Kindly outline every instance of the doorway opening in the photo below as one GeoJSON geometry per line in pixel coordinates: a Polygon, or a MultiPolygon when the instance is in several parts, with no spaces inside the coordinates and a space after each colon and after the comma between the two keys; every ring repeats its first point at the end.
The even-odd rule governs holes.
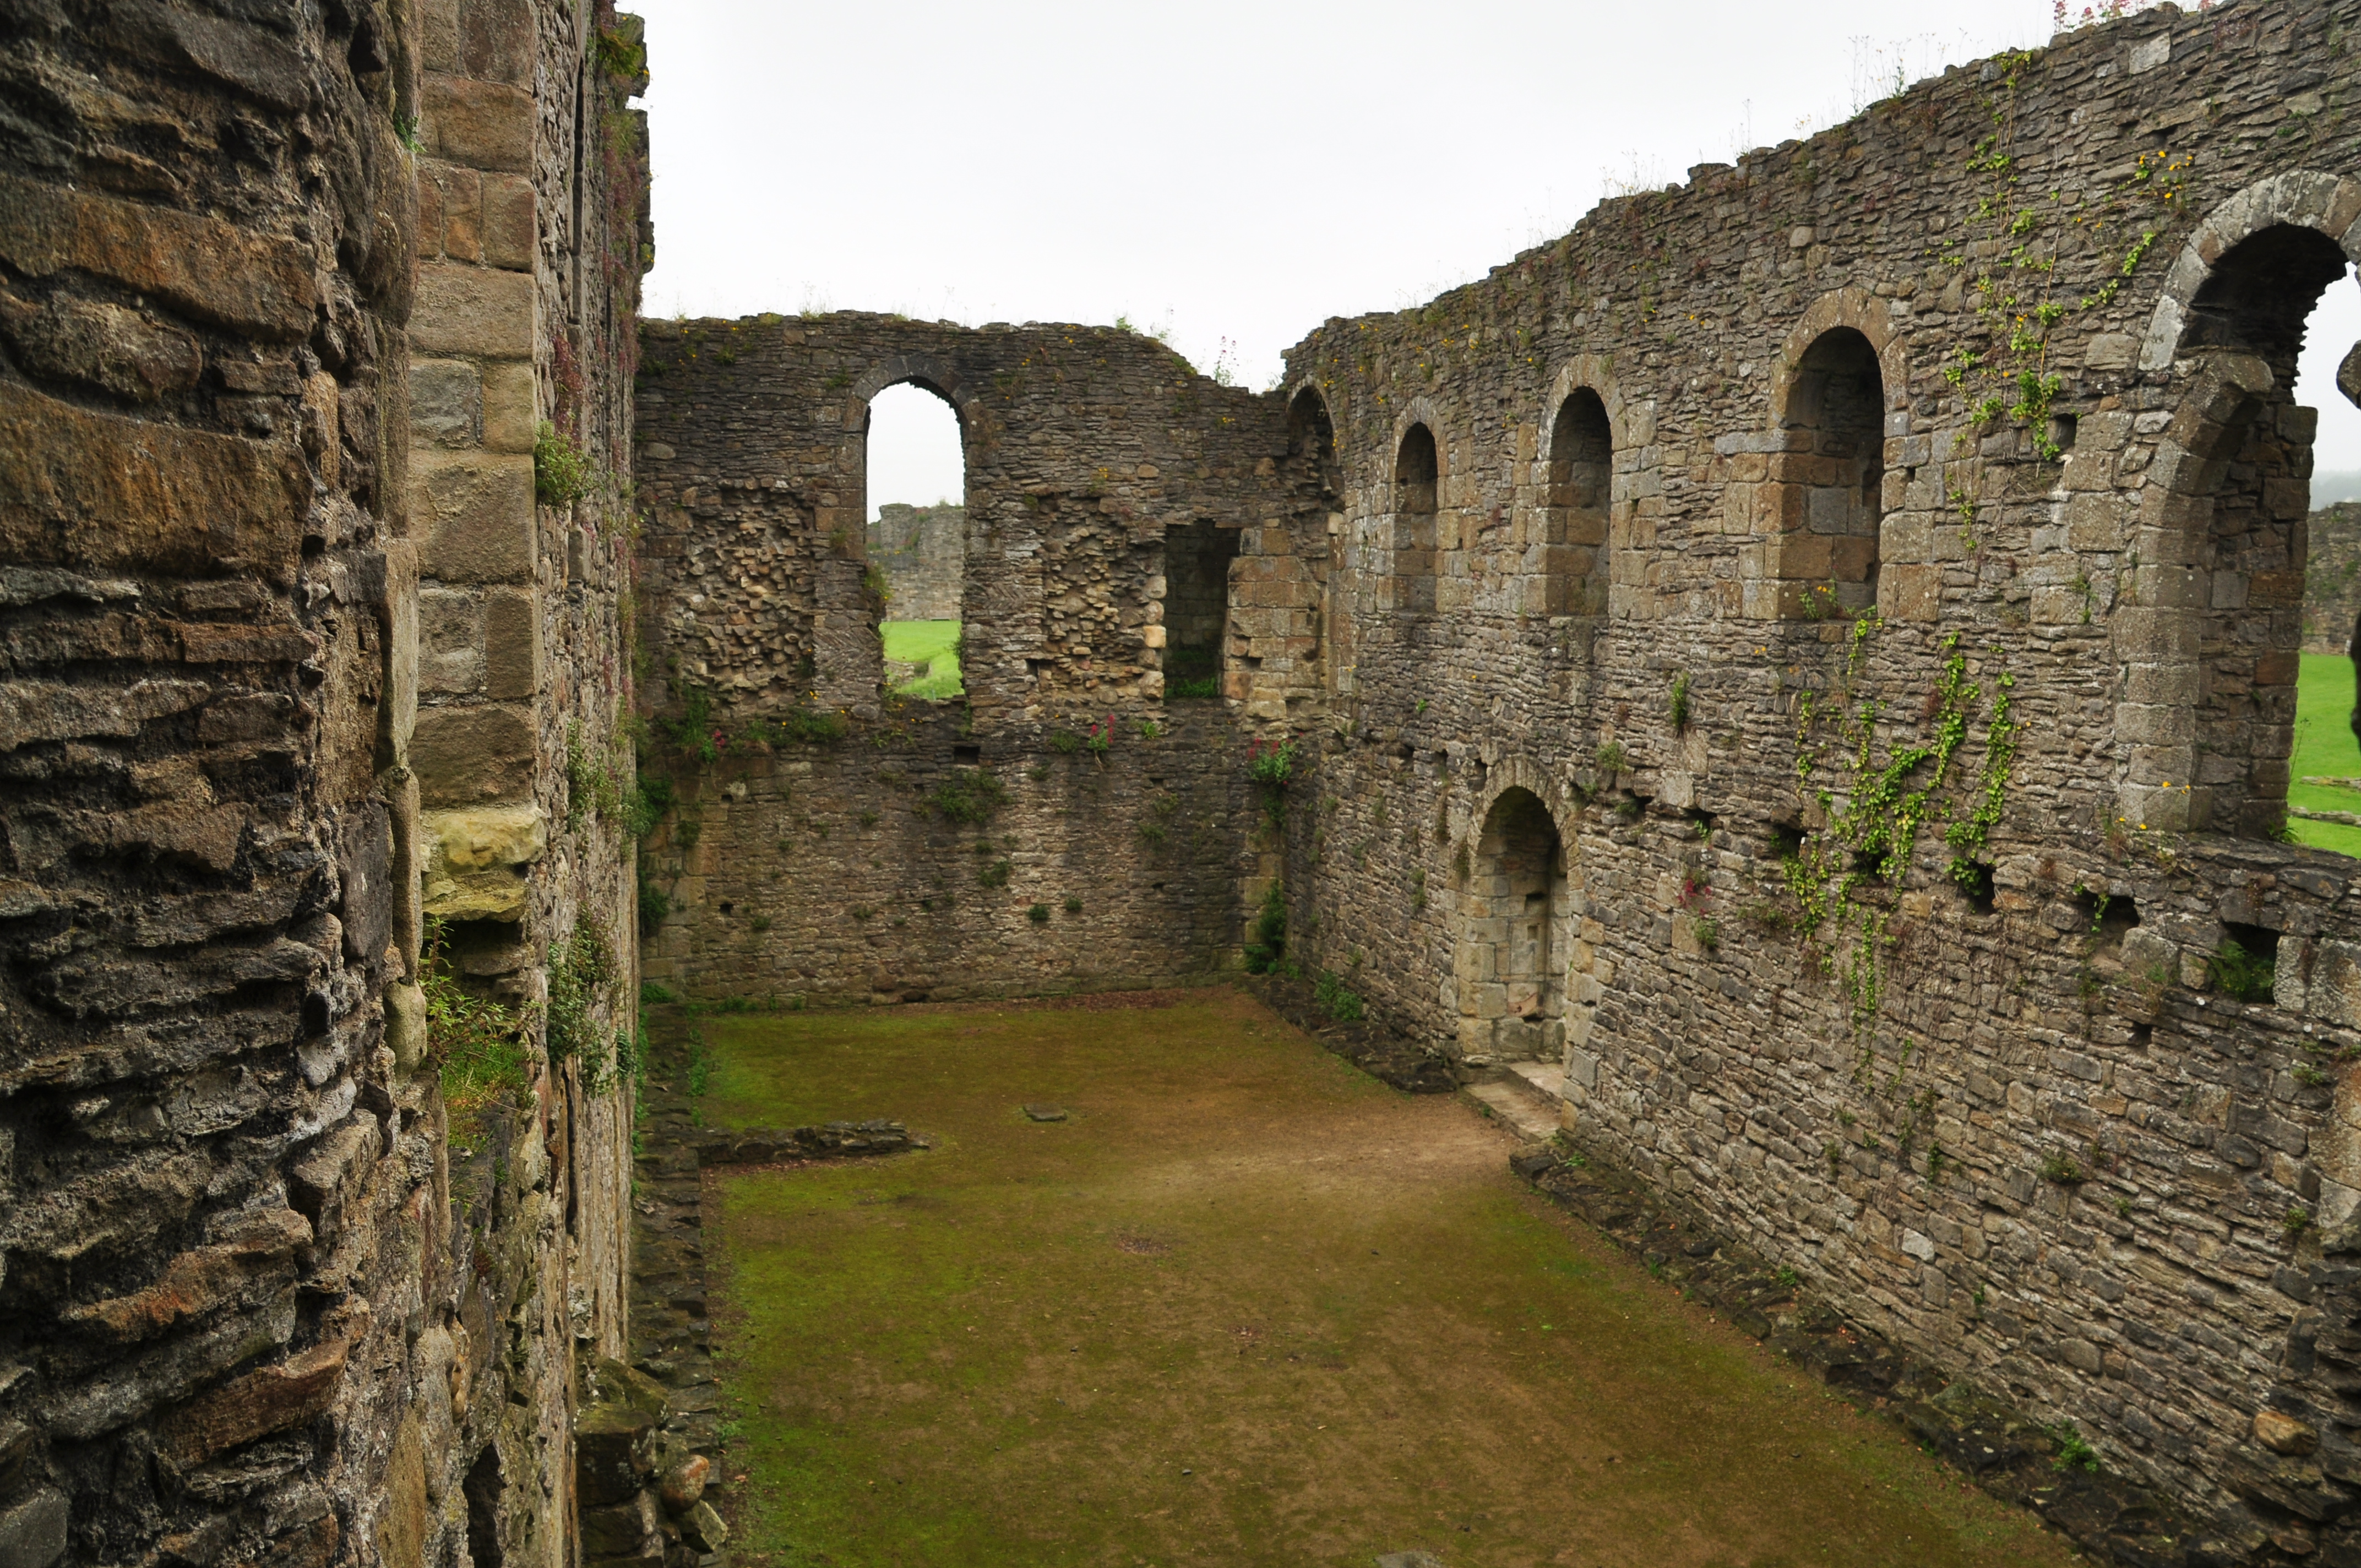
{"type": "Polygon", "coordinates": [[[1462,1060],[1482,1064],[1558,1058],[1565,1045],[1563,973],[1572,948],[1564,842],[1547,806],[1529,790],[1510,787],[1495,801],[1483,822],[1462,898],[1463,936],[1458,948],[1459,1040],[1462,1060]]]}

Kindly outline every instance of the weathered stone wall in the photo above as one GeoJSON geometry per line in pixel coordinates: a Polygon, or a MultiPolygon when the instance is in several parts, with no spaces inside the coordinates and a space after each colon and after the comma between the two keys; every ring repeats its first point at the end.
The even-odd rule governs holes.
{"type": "Polygon", "coordinates": [[[2357,619],[2361,619],[2361,502],[2344,502],[2312,511],[2305,525],[2308,548],[2305,559],[2302,650],[2306,653],[2344,654],[2349,650],[2357,619]]]}
{"type": "MultiPolygon", "coordinates": [[[[616,72],[583,66],[627,21],[527,0],[433,0],[419,8],[105,7],[33,2],[1,16],[0,315],[0,1560],[34,1568],[56,1563],[567,1560],[572,1347],[620,1348],[628,1141],[615,1092],[588,1093],[577,1062],[543,1071],[538,1027],[524,1045],[532,1083],[453,1149],[421,997],[422,875],[436,836],[421,807],[544,800],[566,779],[565,717],[586,684],[617,707],[615,617],[567,597],[564,521],[533,515],[532,427],[569,376],[544,350],[554,300],[586,325],[570,372],[614,470],[629,445],[628,368],[645,192],[616,72]],[[438,629],[442,594],[472,596],[492,656],[474,687],[436,670],[420,711],[422,576],[438,629]],[[632,231],[623,265],[581,276],[585,227],[551,219],[587,196],[632,231]],[[436,711],[457,696],[532,707],[482,757],[436,711]]],[[[510,992],[536,997],[547,943],[589,906],[629,943],[628,874],[609,828],[521,876],[510,992]]]]}
{"type": "Polygon", "coordinates": [[[884,575],[889,592],[885,619],[895,620],[959,620],[965,554],[966,511],[963,506],[915,507],[903,503],[888,503],[879,508],[879,516],[866,525],[868,558],[884,575]]]}
{"type": "Polygon", "coordinates": [[[2287,393],[2303,313],[2361,244],[2361,172],[2321,107],[2353,91],[2350,5],[2158,12],[1928,82],[1829,133],[1694,172],[1686,188],[1609,203],[1571,234],[1418,311],[1328,324],[1290,355],[1289,392],[1323,402],[1338,441],[1343,554],[1327,596],[1341,732],[1316,733],[1316,773],[1290,794],[1287,882],[1296,956],[1335,972],[1477,1072],[1548,1046],[1533,1025],[1563,1027],[1567,1123],[1905,1345],[2092,1436],[2111,1467],[2156,1482],[2213,1519],[2235,1554],[2348,1541],[2356,1410],[2335,1391],[2355,1312],[2341,1263],[2322,1254],[2361,1198],[2343,1050],[2357,1044],[2350,861],[2271,844],[2287,778],[2312,419],[2287,393]],[[2279,959],[2269,1003],[2226,995],[2212,961],[2230,936],[2279,959]],[[1600,529],[1585,520],[1600,417],[1612,452],[1600,529]],[[2256,1435],[2265,1409],[2306,1428],[2274,1452],[2256,1435]],[[1521,985],[1536,943],[1551,950],[1538,1007],[1521,985]],[[1555,829],[1562,877],[1532,819],[1555,829]]]}
{"type": "MultiPolygon", "coordinates": [[[[649,971],[704,993],[939,997],[1173,978],[1214,968],[1234,949],[1247,817],[1238,810],[1244,745],[1221,710],[1162,711],[1170,538],[1215,531],[1276,560],[1235,563],[1236,576],[1325,550],[1326,519],[1312,466],[1293,456],[1280,405],[1201,378],[1158,342],[1111,328],[967,328],[841,313],[815,319],[648,323],[640,402],[641,624],[670,686],[666,714],[700,702],[717,733],[767,735],[775,751],[711,772],[668,752],[687,799],[688,842],[675,825],[649,845],[650,877],[673,911],[651,947],[649,971]],[[967,458],[963,700],[937,708],[882,698],[876,605],[863,594],[867,399],[902,380],[929,386],[959,411],[967,458]],[[946,784],[1006,794],[985,821],[959,821],[930,802],[946,784]],[[854,727],[840,747],[794,740],[815,716],[854,727]],[[966,768],[990,775],[988,785],[956,782],[966,768]]],[[[1231,641],[1283,680],[1319,680],[1312,612],[1298,607],[1231,617],[1231,641]]]]}
{"type": "Polygon", "coordinates": [[[1162,688],[1162,551],[1167,526],[1204,521],[1275,538],[1305,528],[1311,501],[1275,401],[1214,384],[1156,341],[1108,327],[1046,326],[967,328],[843,313],[817,318],[646,323],[639,412],[642,622],[675,690],[709,689],[730,716],[772,715],[807,702],[856,713],[874,712],[881,689],[875,607],[863,594],[867,400],[890,385],[913,381],[944,395],[959,414],[966,459],[965,687],[980,723],[1039,722],[1152,702],[1162,688]]]}
{"type": "Polygon", "coordinates": [[[884,718],[839,744],[789,742],[688,778],[680,809],[646,848],[653,877],[675,907],[646,951],[646,972],[706,996],[785,1000],[914,1001],[1169,983],[1221,969],[1236,948],[1240,823],[1249,810],[1229,720],[1211,704],[1167,718],[1150,739],[1130,717],[1094,730],[1016,723],[970,730],[950,705],[894,702],[884,718]]]}

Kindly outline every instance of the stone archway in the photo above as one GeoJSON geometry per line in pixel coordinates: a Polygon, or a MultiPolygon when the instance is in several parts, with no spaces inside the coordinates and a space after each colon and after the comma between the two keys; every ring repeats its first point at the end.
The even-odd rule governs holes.
{"type": "Polygon", "coordinates": [[[2208,830],[2257,839],[2277,835],[2284,809],[2301,625],[2303,477],[2309,468],[2310,425],[2291,418],[2296,351],[2319,295],[2361,256],[2361,181],[2301,170],[2258,181],[2209,211],[2182,248],[2154,306],[2136,359],[2140,373],[2173,386],[2172,416],[2138,477],[2129,602],[2109,620],[2118,684],[2116,812],[2126,819],[2173,831],[2208,830]]]}
{"type": "Polygon", "coordinates": [[[1574,938],[1566,847],[1555,817],[1539,795],[1521,785],[1509,785],[1492,796],[1478,819],[1459,894],[1459,934],[1455,959],[1457,1002],[1457,1054],[1466,1066],[1561,1058],[1565,1041],[1565,972],[1574,938]]]}

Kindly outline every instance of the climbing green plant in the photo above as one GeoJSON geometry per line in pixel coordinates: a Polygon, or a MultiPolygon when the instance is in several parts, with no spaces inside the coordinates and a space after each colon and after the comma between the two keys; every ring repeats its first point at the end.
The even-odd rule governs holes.
{"type": "Polygon", "coordinates": [[[485,1107],[511,1102],[530,1086],[524,1034],[530,1013],[471,992],[462,986],[447,953],[448,932],[445,921],[431,916],[426,920],[421,976],[430,1054],[438,1064],[445,1104],[455,1124],[455,1135],[465,1136],[461,1126],[471,1126],[485,1107]]]}
{"type": "Polygon", "coordinates": [[[545,1041],[548,1057],[555,1067],[570,1058],[579,1061],[584,1089],[592,1095],[602,1093],[615,1082],[619,1067],[614,1039],[596,1023],[594,1015],[618,972],[612,946],[601,923],[594,916],[582,915],[568,937],[551,945],[548,969],[545,1041]]]}
{"type": "Polygon", "coordinates": [[[1956,762],[1983,707],[1983,689],[1970,678],[1959,632],[1945,634],[1938,645],[1943,661],[1931,707],[1915,741],[1891,744],[1881,762],[1876,751],[1883,703],[1863,689],[1866,652],[1883,624],[1874,609],[1856,619],[1842,650],[1831,691],[1800,691],[1795,707],[1798,790],[1817,808],[1823,826],[1802,839],[1782,864],[1783,880],[1797,908],[1792,925],[1820,948],[1822,969],[1840,984],[1855,1033],[1866,1033],[1882,1008],[1890,914],[1872,889],[1899,888],[1916,861],[1922,834],[1931,822],[1943,822],[1951,877],[1965,883],[1974,876],[1972,858],[2002,817],[2019,727],[2011,715],[2008,674],[1999,674],[1983,739],[1983,763],[1973,795],[1960,797],[1956,762]]]}
{"type": "Polygon", "coordinates": [[[536,498],[542,504],[560,508],[568,507],[593,492],[597,481],[594,462],[580,451],[549,421],[542,421],[537,427],[533,455],[536,498]]]}
{"type": "MultiPolygon", "coordinates": [[[[1984,104],[1992,129],[1971,148],[1966,171],[1981,178],[1978,201],[1959,228],[1960,241],[1940,258],[1959,272],[1981,343],[1957,345],[1941,360],[1943,377],[1962,397],[1972,426],[2005,417],[2026,427],[2041,460],[2056,462],[2064,451],[2049,423],[2052,406],[2064,380],[2050,368],[2051,349],[2060,327],[2078,313],[2106,308],[2142,264],[2168,225],[2180,214],[2182,186],[2194,158],[2164,150],[2141,153],[2131,171],[2103,192],[2040,192],[2025,189],[2025,162],[2017,148],[2019,97],[2025,75],[2037,58],[2026,50],[1996,56],[1997,85],[1984,104]],[[2058,290],[2059,262],[2076,228],[2091,236],[2103,269],[2088,293],[2070,305],[2058,290]]],[[[1970,430],[1955,436],[1955,451],[1969,445],[1970,430]]]]}

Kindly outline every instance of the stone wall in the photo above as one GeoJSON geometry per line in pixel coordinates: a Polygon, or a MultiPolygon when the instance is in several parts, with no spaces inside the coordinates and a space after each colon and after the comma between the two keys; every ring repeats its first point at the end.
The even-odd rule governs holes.
{"type": "Polygon", "coordinates": [[[651,874],[675,911],[647,943],[646,972],[699,995],[785,1003],[843,999],[891,1002],[1161,985],[1218,970],[1236,948],[1240,823],[1250,810],[1228,718],[1208,704],[1165,719],[1151,739],[1133,718],[1073,727],[1009,724],[971,729],[952,706],[894,701],[884,717],[840,742],[787,741],[686,779],[680,808],[646,847],[651,874]]]}
{"type": "MultiPolygon", "coordinates": [[[[422,872],[456,867],[433,813],[497,805],[561,818],[568,713],[619,706],[613,595],[569,589],[566,519],[533,511],[533,423],[576,401],[612,474],[629,450],[628,371],[644,217],[629,19],[524,0],[432,0],[418,7],[100,7],[37,2],[9,11],[0,205],[0,1559],[11,1563],[566,1561],[573,1346],[620,1349],[628,1110],[526,1038],[527,1086],[452,1144],[422,996],[422,872]],[[631,231],[627,250],[598,250],[582,203],[631,231]],[[582,323],[563,358],[549,326],[582,323]],[[434,630],[422,683],[421,613],[434,630]]],[[[478,944],[515,999],[538,998],[547,942],[598,910],[630,974],[629,880],[616,833],[594,825],[504,894],[508,940],[478,944]]]]}
{"type": "MultiPolygon", "coordinates": [[[[974,329],[841,312],[829,316],[646,323],[640,399],[642,624],[675,693],[707,690],[731,717],[772,716],[805,704],[869,715],[880,700],[877,607],[863,593],[867,400],[888,386],[912,381],[944,395],[960,416],[966,463],[965,687],[980,723],[1039,722],[1152,703],[1162,688],[1163,547],[1168,526],[1209,521],[1263,540],[1279,558],[1325,547],[1314,479],[1290,455],[1285,418],[1274,400],[1214,384],[1155,340],[1113,328],[1055,325],[974,329]]],[[[1275,645],[1256,658],[1317,658],[1275,645]]]]}
{"type": "Polygon", "coordinates": [[[2047,1420],[2076,1422],[2120,1474],[2165,1488],[2211,1520],[2222,1555],[2355,1550],[2343,1255],[2361,1200],[2360,1100],[2339,1062],[2361,1044],[2346,862],[2278,844],[2300,639],[2312,416],[2290,392],[2302,320],[2361,243],[2361,182],[2324,107],[2350,91],[2352,4],[2157,12],[1948,74],[1809,140],[1608,204],[1571,233],[1429,306],[1329,323],[1256,400],[1187,377],[1137,340],[1083,327],[981,332],[849,316],[652,328],[642,409],[647,621],[660,627],[676,709],[700,699],[770,749],[697,784],[671,970],[707,991],[888,997],[1026,983],[1026,931],[989,904],[936,958],[922,945],[960,838],[907,813],[920,762],[1013,772],[1045,787],[1016,798],[1008,862],[1049,845],[1038,866],[1115,866],[1104,839],[1060,865],[1062,784],[1034,726],[1155,715],[1178,629],[1217,623],[1197,569],[1235,528],[1219,611],[1224,720],[1203,795],[1242,762],[1244,730],[1286,725],[1303,750],[1272,837],[1249,795],[1213,846],[1245,905],[1283,875],[1293,960],[1339,976],[1468,1075],[1519,1066],[1563,1085],[1566,1125],[1784,1265],[1849,1316],[2047,1420]],[[927,746],[879,700],[856,534],[865,398],[898,379],[941,390],[961,410],[970,461],[972,711],[927,746]],[[855,721],[845,751],[805,752],[815,702],[855,721]]]}
{"type": "Polygon", "coordinates": [[[2308,549],[2305,556],[2302,652],[2342,655],[2348,652],[2361,611],[2361,502],[2345,502],[2313,510],[2305,524],[2308,549]]]}
{"type": "Polygon", "coordinates": [[[1269,558],[1217,566],[1211,608],[1218,630],[1222,571],[1257,608],[1228,618],[1237,669],[1267,668],[1257,699],[1279,713],[1321,681],[1307,558],[1324,563],[1327,523],[1316,466],[1291,453],[1282,406],[1200,377],[1157,341],[1117,329],[1058,326],[964,328],[850,314],[648,325],[640,403],[641,624],[669,685],[662,712],[696,711],[735,747],[716,769],[664,748],[688,807],[649,845],[649,877],[672,911],[652,941],[649,971],[706,995],[953,996],[1172,979],[1215,969],[1236,946],[1238,879],[1247,873],[1242,740],[1222,709],[1162,710],[1171,539],[1191,544],[1186,598],[1206,616],[1194,540],[1202,531],[1269,558]],[[967,461],[963,699],[938,707],[884,696],[875,602],[863,592],[867,399],[903,380],[941,392],[960,413],[967,461]],[[938,797],[988,792],[989,817],[962,818],[938,797]],[[813,743],[814,723],[851,726],[850,740],[813,743]]]}
{"type": "Polygon", "coordinates": [[[2361,247],[2361,181],[2315,108],[2353,90],[2351,62],[2330,47],[2354,6],[2157,12],[1930,82],[1822,136],[1695,170],[1685,188],[1610,202],[1570,234],[1417,311],[1330,323],[1291,352],[1287,392],[1323,404],[1339,446],[1342,558],[1329,579],[1338,728],[1312,734],[1317,771],[1290,795],[1286,881],[1297,957],[1336,972],[1474,1072],[1499,1070],[1562,1032],[1566,1125],[1797,1273],[1847,1313],[2097,1443],[2108,1465],[2188,1499],[2240,1554],[2347,1541],[2355,1420],[2325,1362],[2355,1312],[2333,1245],[2361,1196],[2352,1141],[2352,862],[2277,845],[2297,663],[2311,415],[2290,402],[2294,345],[2310,303],[2361,247]],[[2244,1003],[2219,979],[2228,939],[2278,956],[2277,988],[2244,1003]],[[2035,326],[2019,326],[1977,306],[2015,293],[2035,326]]]}
{"type": "Polygon", "coordinates": [[[961,598],[965,556],[966,511],[963,506],[915,507],[902,503],[887,503],[878,509],[879,515],[866,525],[868,559],[884,574],[889,591],[885,619],[895,620],[955,620],[961,618],[961,598]]]}

